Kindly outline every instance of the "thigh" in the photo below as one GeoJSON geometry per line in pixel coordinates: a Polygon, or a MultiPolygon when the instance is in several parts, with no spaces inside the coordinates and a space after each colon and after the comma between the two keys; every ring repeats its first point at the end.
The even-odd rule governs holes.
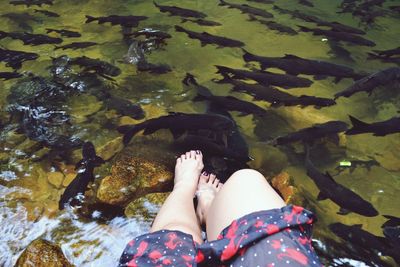
{"type": "Polygon", "coordinates": [[[208,211],[206,224],[207,228],[207,236],[209,241],[217,239],[218,234],[234,220],[253,212],[278,208],[285,206],[285,203],[282,199],[269,184],[261,173],[251,169],[244,169],[236,172],[230,177],[216,196],[208,211]]]}

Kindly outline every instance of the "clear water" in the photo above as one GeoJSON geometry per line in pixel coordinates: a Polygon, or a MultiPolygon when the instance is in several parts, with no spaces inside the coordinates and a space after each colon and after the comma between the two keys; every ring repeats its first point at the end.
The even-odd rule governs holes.
{"type": "MultiPolygon", "coordinates": [[[[0,24],[3,31],[31,31],[44,34],[46,28],[66,29],[81,32],[82,38],[64,38],[64,44],[76,41],[97,42],[101,45],[79,50],[53,50],[54,45],[28,46],[19,41],[7,38],[0,40],[1,48],[39,53],[38,60],[25,62],[20,72],[31,72],[37,75],[47,76],[52,57],[57,57],[65,54],[71,57],[84,56],[102,59],[118,66],[123,72],[117,77],[111,93],[141,104],[146,113],[146,118],[157,117],[171,111],[201,113],[205,111],[205,104],[192,102],[195,92],[185,90],[180,82],[187,72],[194,74],[200,84],[207,86],[217,95],[231,95],[244,100],[252,101],[249,95],[238,93],[229,93],[230,87],[213,83],[212,79],[219,78],[214,65],[222,65],[234,68],[245,68],[241,48],[218,48],[212,45],[201,46],[199,40],[189,39],[185,33],[175,32],[174,25],[181,25],[181,19],[162,13],[149,1],[55,1],[54,5],[40,8],[59,13],[61,17],[51,18],[33,12],[36,7],[14,6],[0,0],[0,24]],[[174,71],[159,75],[137,72],[135,65],[123,63],[129,47],[122,39],[121,27],[108,24],[85,23],[85,15],[104,16],[113,14],[124,15],[145,15],[150,18],[142,22],[137,29],[150,28],[164,30],[172,35],[164,49],[155,50],[146,56],[149,62],[169,64],[174,71]],[[11,19],[4,14],[31,14],[34,18],[11,19]]],[[[63,189],[57,188],[48,182],[47,177],[54,167],[48,157],[37,160],[21,151],[21,147],[6,141],[10,124],[1,131],[0,151],[7,159],[0,161],[0,266],[12,266],[22,251],[31,241],[40,236],[58,243],[69,260],[77,266],[108,266],[115,265],[127,241],[132,237],[146,231],[149,226],[142,222],[124,218],[115,218],[105,223],[79,218],[70,211],[59,212],[57,207],[59,197],[63,189]]],[[[248,164],[270,177],[282,170],[290,173],[308,204],[317,214],[319,221],[316,225],[314,237],[320,249],[324,248],[331,257],[325,259],[326,264],[337,265],[346,262],[353,266],[370,265],[370,259],[355,260],[345,249],[352,244],[346,244],[329,231],[327,225],[334,222],[341,222],[345,224],[363,224],[363,229],[382,237],[381,225],[386,221],[382,216],[368,218],[353,213],[345,216],[336,214],[339,207],[330,200],[316,202],[318,189],[307,176],[302,162],[294,151],[283,148],[274,148],[264,141],[269,132],[278,132],[273,121],[255,122],[252,115],[240,116],[234,112],[232,114],[249,146],[251,156],[256,159],[248,164]]],[[[291,54],[306,58],[323,60],[347,65],[359,71],[370,72],[397,65],[367,60],[367,52],[371,51],[370,47],[344,44],[355,62],[350,62],[333,57],[326,41],[323,37],[301,32],[294,36],[283,35],[267,29],[263,25],[248,20],[248,16],[235,9],[218,6],[218,1],[212,0],[197,1],[163,1],[159,4],[177,5],[206,13],[209,20],[218,21],[223,26],[205,27],[188,22],[183,27],[198,32],[202,31],[243,41],[246,45],[245,49],[257,55],[270,56],[281,56],[291,54]]],[[[400,188],[400,133],[379,137],[365,134],[346,137],[340,148],[332,144],[327,144],[329,153],[321,153],[318,168],[333,173],[341,160],[377,160],[380,164],[369,169],[358,167],[351,173],[347,170],[336,176],[336,180],[372,203],[379,213],[400,216],[398,192],[400,188]]],[[[398,113],[400,100],[395,87],[389,86],[370,96],[364,93],[358,93],[349,98],[340,98],[334,106],[322,109],[293,107],[281,107],[272,109],[295,130],[330,120],[340,120],[348,122],[348,113],[369,122],[389,119],[398,113]]],[[[98,147],[120,136],[116,129],[108,129],[101,125],[107,117],[118,121],[120,116],[115,112],[105,110],[100,100],[87,93],[68,98],[67,106],[74,125],[74,134],[85,140],[90,140],[98,147]]],[[[365,37],[377,43],[373,49],[383,50],[397,47],[400,28],[399,15],[388,15],[378,18],[375,24],[367,28],[365,37]]],[[[304,7],[295,1],[279,1],[275,3],[285,9],[298,9],[329,21],[338,21],[355,27],[366,28],[352,15],[336,13],[340,1],[314,1],[315,8],[304,7]]],[[[315,80],[310,88],[293,89],[289,92],[298,95],[306,94],[323,97],[331,97],[351,84],[352,80],[346,79],[334,84],[332,77],[324,80],[315,80]]],[[[272,6],[248,2],[252,5],[264,8],[275,15],[274,20],[297,30],[296,24],[313,27],[312,24],[277,13],[272,6]]],[[[16,80],[0,81],[1,122],[7,120],[7,97],[16,80]]],[[[259,106],[272,110],[268,103],[261,101],[254,101],[259,106]]],[[[400,1],[389,1],[383,6],[398,5],[400,1]]],[[[71,169],[72,163],[59,160],[61,164],[71,169]]],[[[1,63],[0,71],[12,71],[1,63]]],[[[106,175],[104,171],[99,174],[100,178],[106,175]]],[[[80,151],[76,150],[75,155],[80,155],[80,151]]]]}

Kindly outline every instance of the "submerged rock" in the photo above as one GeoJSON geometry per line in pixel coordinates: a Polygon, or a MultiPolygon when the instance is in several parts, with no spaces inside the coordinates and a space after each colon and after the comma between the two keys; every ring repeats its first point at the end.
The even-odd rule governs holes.
{"type": "Polygon", "coordinates": [[[129,218],[135,218],[150,223],[153,221],[162,205],[165,201],[169,194],[170,193],[150,193],[131,202],[126,206],[124,213],[129,218]]]}
{"type": "Polygon", "coordinates": [[[64,267],[68,267],[72,266],[65,257],[59,246],[56,245],[48,241],[41,239],[37,239],[32,242],[29,245],[21,255],[17,261],[15,267],[41,266],[64,267]]]}

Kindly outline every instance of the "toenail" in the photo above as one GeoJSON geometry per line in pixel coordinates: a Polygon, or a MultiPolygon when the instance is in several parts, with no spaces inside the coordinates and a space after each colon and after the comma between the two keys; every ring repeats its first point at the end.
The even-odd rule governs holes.
{"type": "Polygon", "coordinates": [[[204,170],[202,174],[206,176],[208,176],[208,173],[205,171],[204,170]]]}
{"type": "Polygon", "coordinates": [[[198,155],[202,153],[198,150],[196,150],[196,154],[198,154],[198,155]]]}

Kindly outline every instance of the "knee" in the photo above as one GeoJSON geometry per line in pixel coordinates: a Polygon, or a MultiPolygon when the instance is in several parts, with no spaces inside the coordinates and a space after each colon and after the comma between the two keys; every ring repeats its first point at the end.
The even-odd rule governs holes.
{"type": "Polygon", "coordinates": [[[229,180],[233,179],[234,180],[239,180],[246,179],[247,181],[255,179],[256,180],[261,180],[266,181],[266,178],[259,172],[253,169],[242,169],[233,173],[229,179],[229,180]]]}

